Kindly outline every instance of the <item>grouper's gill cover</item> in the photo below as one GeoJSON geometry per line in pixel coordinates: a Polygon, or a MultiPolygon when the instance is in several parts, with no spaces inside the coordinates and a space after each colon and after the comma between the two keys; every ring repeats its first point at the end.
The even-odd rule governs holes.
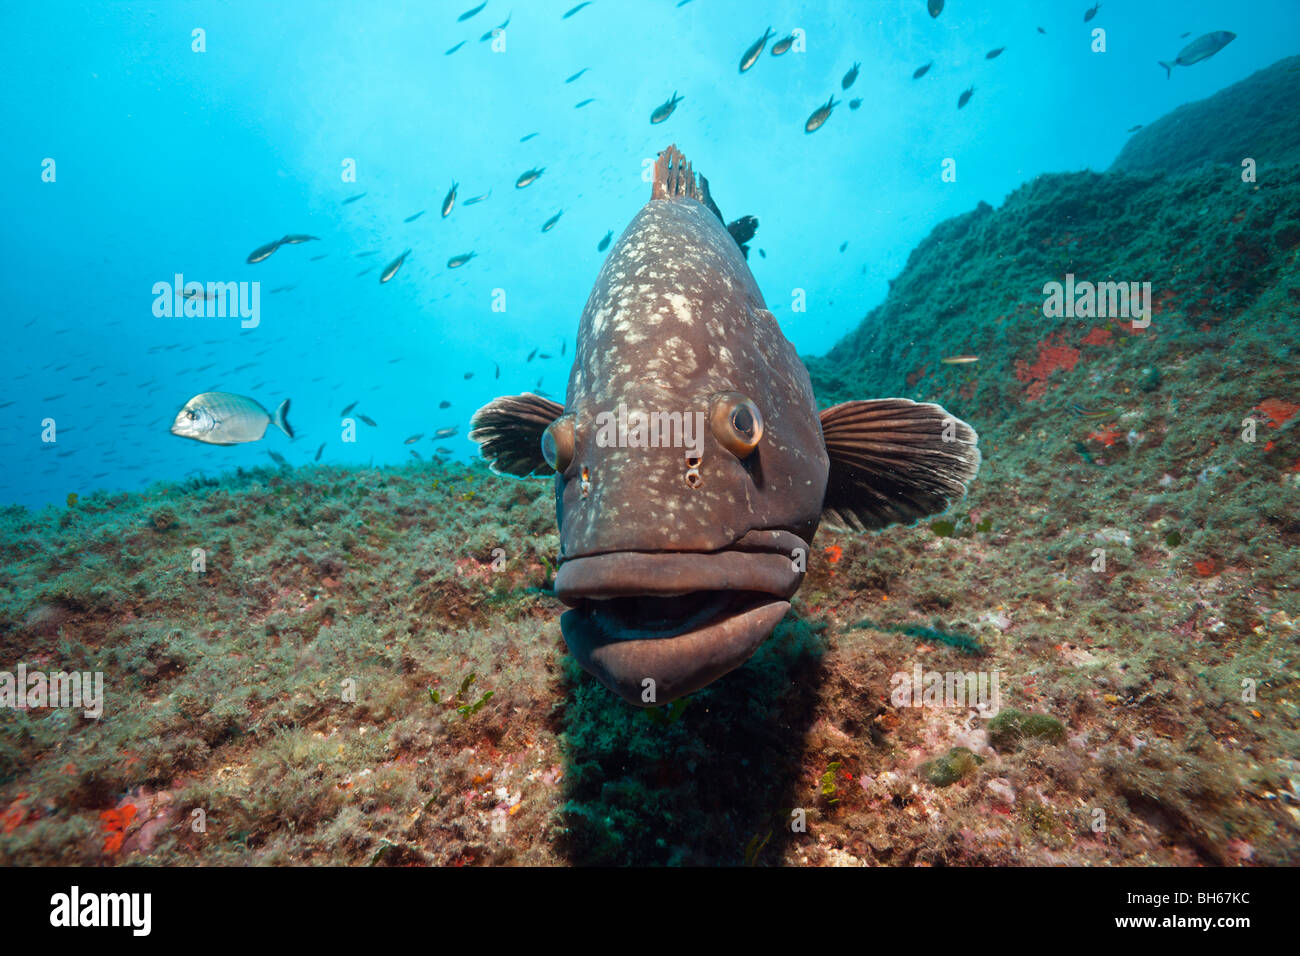
{"type": "Polygon", "coordinates": [[[728,547],[751,529],[788,529],[807,541],[815,528],[822,505],[828,467],[809,376],[763,300],[739,248],[718,217],[693,195],[693,178],[688,171],[667,187],[677,195],[658,195],[641,210],[614,246],[598,277],[582,315],[565,408],[575,416],[576,440],[572,470],[587,473],[589,491],[584,499],[581,481],[556,480],[563,558],[617,551],[712,551],[728,547]],[[675,413],[704,422],[698,487],[686,484],[686,448],[599,447],[596,418],[602,411],[616,416],[621,404],[630,412],[675,413]],[[743,462],[720,445],[707,424],[711,397],[739,391],[756,403],[765,424],[760,447],[743,462]]]}

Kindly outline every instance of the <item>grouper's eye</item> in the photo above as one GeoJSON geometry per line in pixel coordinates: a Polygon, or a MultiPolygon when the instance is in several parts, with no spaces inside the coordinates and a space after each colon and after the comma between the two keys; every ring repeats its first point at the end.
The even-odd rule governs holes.
{"type": "Polygon", "coordinates": [[[556,419],[544,432],[541,439],[541,450],[546,463],[558,473],[564,473],[572,462],[575,449],[575,424],[571,414],[556,419]]]}
{"type": "Polygon", "coordinates": [[[710,413],[710,425],[717,441],[739,458],[744,459],[754,451],[762,437],[764,425],[762,415],[754,402],[741,393],[729,392],[714,397],[710,413]]]}

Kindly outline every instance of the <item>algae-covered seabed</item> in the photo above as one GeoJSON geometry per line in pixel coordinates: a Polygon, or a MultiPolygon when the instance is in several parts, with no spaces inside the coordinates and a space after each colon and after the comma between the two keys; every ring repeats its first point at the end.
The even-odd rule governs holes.
{"type": "Polygon", "coordinates": [[[247,473],[133,494],[93,493],[65,509],[0,514],[0,650],[7,667],[104,672],[106,711],[97,721],[70,710],[0,711],[0,863],[83,864],[1279,864],[1300,864],[1300,430],[1297,340],[1300,165],[1261,158],[1258,182],[1244,183],[1238,166],[1040,176],[1007,199],[943,224],[916,250],[885,303],[827,357],[808,362],[821,401],[892,395],[939,401],[979,429],[985,463],[969,495],[940,521],[868,535],[822,533],[793,611],[750,663],[670,712],[632,710],[583,674],[566,655],[549,586],[557,545],[550,483],[500,480],[478,467],[430,464],[382,470],[323,467],[247,473]],[[1106,319],[1044,319],[1041,286],[1070,272],[1085,280],[1152,280],[1156,310],[1146,331],[1106,319]],[[991,724],[965,709],[893,707],[889,676],[921,666],[925,671],[998,671],[1003,708],[1039,715],[991,724]],[[978,354],[978,364],[941,365],[953,353],[978,354]],[[206,572],[192,571],[192,548],[207,550],[206,572]],[[806,832],[791,830],[792,810],[804,810],[806,832]]]}

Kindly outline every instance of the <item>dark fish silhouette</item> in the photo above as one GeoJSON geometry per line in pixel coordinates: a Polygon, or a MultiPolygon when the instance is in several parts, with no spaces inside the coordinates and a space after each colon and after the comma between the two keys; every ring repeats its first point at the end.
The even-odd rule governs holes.
{"type": "Polygon", "coordinates": [[[770,27],[765,30],[764,34],[749,47],[742,56],[739,66],[739,72],[744,73],[753,66],[761,54],[767,41],[775,34],[770,27]]]}
{"type": "Polygon", "coordinates": [[[986,52],[986,59],[991,60],[997,58],[1007,47],[1000,47],[986,52]]]}
{"type": "Polygon", "coordinates": [[[834,106],[838,105],[832,96],[825,105],[819,108],[810,115],[805,124],[805,132],[810,133],[815,131],[821,127],[828,119],[834,106]]]}
{"type": "Polygon", "coordinates": [[[477,6],[462,13],[458,18],[458,22],[462,22],[471,18],[483,10],[487,4],[487,0],[484,0],[484,2],[477,6]]]}
{"type": "Polygon", "coordinates": [[[862,98],[854,98],[848,104],[851,110],[856,110],[860,108],[862,102],[862,98]]]}
{"type": "Polygon", "coordinates": [[[593,1],[591,0],[585,0],[585,2],[580,3],[567,11],[562,15],[562,19],[568,19],[587,6],[593,1]]]}
{"type": "Polygon", "coordinates": [[[662,104],[653,111],[650,118],[651,124],[656,124],[664,122],[674,111],[678,102],[679,102],[685,97],[678,97],[675,90],[669,100],[662,104]]]}
{"type": "Polygon", "coordinates": [[[444,400],[439,403],[439,409],[445,409],[451,406],[451,402],[444,400]]]}
{"type": "Polygon", "coordinates": [[[944,0],[927,0],[927,8],[929,13],[932,18],[937,18],[944,9],[944,0]]]}
{"type": "Polygon", "coordinates": [[[341,204],[350,204],[355,202],[364,197],[368,193],[362,192],[364,193],[357,194],[342,200],[341,204]]]}
{"type": "Polygon", "coordinates": [[[443,55],[451,55],[462,47],[468,41],[461,41],[445,51],[443,55]]]}
{"type": "Polygon", "coordinates": [[[559,624],[576,661],[624,699],[640,706],[665,703],[711,683],[746,661],[787,613],[819,522],[870,531],[941,512],[964,493],[980,462],[976,432],[938,406],[897,399],[847,402],[819,412],[807,371],[783,334],[709,197],[707,187],[672,146],[659,155],[650,198],[606,259],[582,314],[565,405],[531,393],[498,398],[475,413],[470,434],[495,471],[520,477],[553,477],[561,546],[554,594],[570,607],[559,624]],[[609,420],[621,403],[624,427],[609,420]],[[658,334],[643,334],[652,320],[658,334]]]}
{"type": "Polygon", "coordinates": [[[930,62],[916,69],[913,74],[913,79],[918,79],[927,73],[933,65],[933,61],[930,62]]]}
{"type": "Polygon", "coordinates": [[[545,169],[545,166],[540,168],[534,168],[526,171],[519,176],[515,184],[516,188],[524,188],[534,182],[541,176],[545,169]]]}
{"type": "Polygon", "coordinates": [[[377,423],[364,414],[358,414],[357,417],[365,424],[371,427],[377,427],[377,423]]]}
{"type": "Polygon", "coordinates": [[[568,77],[565,81],[566,84],[571,83],[579,78],[590,69],[585,67],[568,77]]]}
{"type": "Polygon", "coordinates": [[[449,269],[457,268],[465,264],[471,259],[475,257],[476,252],[469,252],[469,253],[457,255],[450,258],[446,264],[449,269]]]}
{"type": "Polygon", "coordinates": [[[424,214],[423,210],[405,218],[404,221],[405,223],[409,223],[414,221],[424,214]]]}
{"type": "Polygon", "coordinates": [[[587,98],[577,103],[574,108],[581,108],[593,102],[595,102],[595,98],[587,98]]]}
{"type": "Polygon", "coordinates": [[[603,252],[608,248],[612,238],[612,230],[609,230],[599,242],[597,248],[598,252],[603,252]]]}
{"type": "Polygon", "coordinates": [[[853,66],[844,76],[841,82],[842,90],[846,90],[853,85],[859,75],[860,63],[855,62],[853,66]]]}
{"type": "Polygon", "coordinates": [[[1085,11],[1083,19],[1084,22],[1089,22],[1096,16],[1102,4],[1099,2],[1092,7],[1085,11]]]}
{"type": "Polygon", "coordinates": [[[973,96],[973,86],[961,93],[957,104],[957,108],[960,109],[966,105],[973,96]]]}
{"type": "Polygon", "coordinates": [[[325,443],[322,443],[319,448],[315,456],[314,461],[319,461],[326,445],[325,443]]]}
{"type": "Polygon", "coordinates": [[[539,135],[537,132],[533,132],[524,136],[520,138],[519,142],[526,142],[539,135]]]}

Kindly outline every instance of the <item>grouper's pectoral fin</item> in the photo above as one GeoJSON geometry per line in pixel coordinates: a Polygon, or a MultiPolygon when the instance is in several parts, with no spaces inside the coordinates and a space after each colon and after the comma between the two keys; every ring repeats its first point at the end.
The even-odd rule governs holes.
{"type": "Polygon", "coordinates": [[[551,477],[556,473],[544,459],[541,448],[542,433],[564,412],[561,404],[530,393],[520,395],[498,397],[478,410],[472,417],[469,439],[480,444],[482,457],[488,461],[493,472],[520,477],[551,477]]]}
{"type": "Polygon", "coordinates": [[[830,464],[823,509],[823,520],[833,526],[857,530],[875,530],[897,523],[910,524],[925,516],[941,512],[965,493],[981,462],[975,430],[937,405],[894,398],[841,403],[819,413],[830,464]]]}

